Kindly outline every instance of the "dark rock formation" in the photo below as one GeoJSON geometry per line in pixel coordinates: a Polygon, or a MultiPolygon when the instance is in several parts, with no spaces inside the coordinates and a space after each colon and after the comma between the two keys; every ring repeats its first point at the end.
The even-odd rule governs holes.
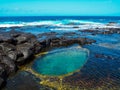
{"type": "Polygon", "coordinates": [[[102,29],[89,30],[90,29],[84,30],[81,31],[81,30],[78,31],[86,33],[91,33],[92,35],[101,34],[114,34],[115,33],[120,34],[120,28],[100,28],[102,29]]]}
{"type": "Polygon", "coordinates": [[[18,73],[13,77],[7,80],[7,84],[5,90],[56,90],[47,86],[44,86],[38,83],[41,81],[41,80],[37,78],[33,75],[30,73],[23,71],[25,72],[20,72],[18,73]]]}
{"type": "Polygon", "coordinates": [[[0,77],[0,84],[1,86],[4,80],[0,77]]]}
{"type": "Polygon", "coordinates": [[[66,46],[78,43],[78,44],[82,45],[94,43],[96,41],[91,39],[85,38],[73,38],[59,37],[54,37],[52,38],[47,38],[46,40],[40,41],[40,43],[41,45],[49,47],[49,46],[52,47],[66,46]]]}
{"type": "MultiPolygon", "coordinates": [[[[9,74],[15,73],[17,70],[19,65],[25,64],[25,63],[29,61],[33,58],[35,54],[39,53],[42,49],[55,47],[66,46],[78,43],[79,44],[81,45],[90,44],[96,41],[90,39],[84,38],[69,38],[63,35],[58,37],[57,36],[55,32],[45,33],[42,34],[37,37],[29,33],[25,33],[13,31],[9,31],[11,32],[5,32],[0,34],[0,85],[1,85],[9,74]],[[43,37],[46,36],[46,38],[44,39],[39,39],[43,37]]],[[[74,34],[73,32],[72,35],[74,34]]]]}
{"type": "Polygon", "coordinates": [[[17,69],[19,64],[22,64],[20,63],[24,64],[28,58],[33,57],[34,54],[40,51],[41,48],[39,47],[41,47],[40,44],[35,36],[33,35],[32,34],[19,32],[11,31],[12,32],[1,33],[0,36],[0,86],[2,83],[9,74],[16,72],[17,69]]]}

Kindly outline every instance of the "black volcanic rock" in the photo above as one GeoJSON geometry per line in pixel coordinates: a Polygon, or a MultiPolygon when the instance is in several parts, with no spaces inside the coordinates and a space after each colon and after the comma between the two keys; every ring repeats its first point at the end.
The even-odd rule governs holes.
{"type": "Polygon", "coordinates": [[[33,35],[28,33],[29,34],[22,34],[17,37],[16,38],[18,44],[24,43],[29,41],[33,39],[35,39],[37,38],[33,35]]]}
{"type": "Polygon", "coordinates": [[[0,77],[2,78],[6,78],[6,69],[5,71],[6,67],[5,64],[1,63],[0,64],[0,77]]]}
{"type": "MultiPolygon", "coordinates": [[[[19,64],[20,65],[26,64],[24,63],[31,61],[34,56],[34,55],[47,48],[51,48],[56,47],[66,46],[78,43],[78,44],[82,45],[94,43],[95,41],[91,39],[85,38],[80,38],[82,37],[76,38],[70,38],[65,35],[62,36],[58,35],[54,32],[48,33],[44,33],[38,36],[33,35],[29,33],[17,32],[13,30],[9,32],[7,32],[1,33],[0,36],[0,85],[2,85],[2,82],[6,81],[7,76],[9,76],[11,74],[16,72],[18,68],[19,64]],[[43,39],[42,37],[47,37],[43,39]]],[[[71,35],[75,34],[76,33],[71,33],[71,35]]],[[[44,90],[48,90],[50,89],[46,89],[44,90]]]]}
{"type": "Polygon", "coordinates": [[[17,60],[17,51],[9,51],[7,54],[8,57],[15,61],[17,60]]]}
{"type": "Polygon", "coordinates": [[[6,56],[3,56],[1,62],[2,63],[3,63],[8,66],[7,72],[9,73],[14,72],[15,72],[16,68],[16,66],[13,60],[6,56]]]}
{"type": "MultiPolygon", "coordinates": [[[[1,63],[0,64],[0,90],[2,86],[7,77],[6,70],[5,71],[6,67],[5,64],[1,63]]],[[[1,57],[1,56],[0,55],[0,57],[1,57]]]]}
{"type": "Polygon", "coordinates": [[[0,34],[0,42],[13,42],[15,40],[9,35],[5,35],[7,34],[4,33],[0,34]]]}
{"type": "Polygon", "coordinates": [[[11,32],[5,32],[0,34],[0,79],[1,77],[0,82],[1,83],[0,86],[4,80],[5,80],[6,76],[12,73],[16,72],[17,68],[19,64],[19,63],[23,62],[21,63],[24,64],[28,58],[32,57],[34,54],[39,52],[41,48],[41,46],[37,39],[34,35],[27,33],[18,32],[14,31],[9,31],[11,32]],[[5,72],[6,72],[5,74],[4,72],[5,72]],[[4,74],[3,76],[3,72],[4,74]]]}
{"type": "MultiPolygon", "coordinates": [[[[0,85],[2,84],[4,80],[0,77],[0,85]]],[[[2,86],[0,86],[0,87],[1,87],[2,86]]]]}
{"type": "Polygon", "coordinates": [[[81,32],[87,33],[91,33],[92,35],[101,34],[114,34],[115,33],[120,34],[120,28],[105,28],[97,29],[97,28],[93,30],[91,29],[81,30],[83,31],[79,30],[81,32]]]}
{"type": "Polygon", "coordinates": [[[55,47],[66,46],[74,44],[78,44],[82,45],[89,44],[96,42],[96,41],[91,39],[85,38],[80,38],[82,37],[76,38],[71,38],[64,36],[60,36],[62,37],[56,37],[46,38],[44,41],[44,39],[40,41],[40,43],[44,48],[47,47],[55,47]]]}
{"type": "Polygon", "coordinates": [[[9,43],[1,43],[0,46],[1,49],[6,53],[10,51],[14,51],[15,50],[15,46],[9,43]]]}
{"type": "Polygon", "coordinates": [[[19,50],[20,54],[24,55],[23,56],[23,60],[28,58],[29,57],[34,54],[32,50],[33,47],[29,44],[27,43],[23,43],[25,44],[17,45],[16,47],[18,52],[19,50]]]}
{"type": "Polygon", "coordinates": [[[0,77],[0,90],[1,90],[4,82],[3,78],[0,77]]]}

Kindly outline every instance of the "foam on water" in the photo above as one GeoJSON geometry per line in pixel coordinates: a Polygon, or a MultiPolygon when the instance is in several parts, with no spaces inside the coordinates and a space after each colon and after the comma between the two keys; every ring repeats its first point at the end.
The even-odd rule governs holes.
{"type": "MultiPolygon", "coordinates": [[[[89,27],[92,26],[90,27],[95,27],[95,28],[99,26],[100,27],[106,27],[107,29],[108,26],[107,26],[103,23],[89,21],[83,20],[85,21],[81,20],[68,20],[64,19],[66,20],[52,20],[42,21],[28,22],[2,22],[0,23],[0,27],[15,27],[19,26],[17,27],[30,26],[45,25],[49,26],[53,26],[66,27],[72,27],[76,26],[81,27],[87,27],[85,26],[89,27]]],[[[112,25],[114,26],[110,26],[109,27],[113,27],[114,28],[115,27],[116,29],[117,25],[112,25]]]]}
{"type": "Polygon", "coordinates": [[[0,28],[6,28],[5,31],[7,31],[11,30],[10,27],[21,27],[21,29],[16,29],[14,30],[22,31],[31,33],[36,34],[43,32],[52,31],[63,32],[63,31],[65,32],[70,31],[83,30],[87,29],[96,30],[96,28],[101,29],[106,28],[104,29],[109,28],[120,28],[120,24],[118,23],[117,25],[116,23],[112,25],[112,24],[108,26],[107,23],[98,22],[96,21],[84,20],[70,19],[66,19],[60,20],[56,18],[56,20],[39,20],[26,22],[24,21],[13,21],[9,22],[11,21],[5,22],[7,21],[1,22],[0,23],[0,28]]]}
{"type": "Polygon", "coordinates": [[[4,24],[0,24],[0,27],[20,27],[27,26],[31,26],[44,25],[55,25],[54,22],[50,21],[39,21],[37,22],[16,22],[12,23],[14,22],[10,22],[6,23],[6,21],[4,24]]]}

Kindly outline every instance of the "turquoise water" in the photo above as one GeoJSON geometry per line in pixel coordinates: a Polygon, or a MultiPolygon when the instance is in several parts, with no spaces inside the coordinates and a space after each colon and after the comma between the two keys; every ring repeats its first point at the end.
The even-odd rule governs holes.
{"type": "Polygon", "coordinates": [[[79,69],[84,65],[87,60],[88,55],[88,51],[84,49],[76,48],[72,49],[64,49],[53,52],[51,52],[44,56],[37,58],[37,61],[36,59],[32,67],[36,72],[44,75],[48,75],[57,76],[67,74],[75,71],[79,69]]]}

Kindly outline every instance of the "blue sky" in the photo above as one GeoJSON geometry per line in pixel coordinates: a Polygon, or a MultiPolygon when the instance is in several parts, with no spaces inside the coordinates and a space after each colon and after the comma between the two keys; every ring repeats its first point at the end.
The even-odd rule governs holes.
{"type": "Polygon", "coordinates": [[[0,16],[32,16],[85,16],[103,16],[120,16],[120,0],[0,0],[0,16]]]}

